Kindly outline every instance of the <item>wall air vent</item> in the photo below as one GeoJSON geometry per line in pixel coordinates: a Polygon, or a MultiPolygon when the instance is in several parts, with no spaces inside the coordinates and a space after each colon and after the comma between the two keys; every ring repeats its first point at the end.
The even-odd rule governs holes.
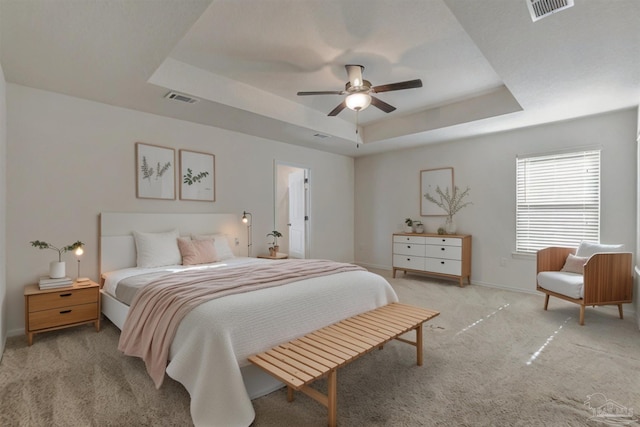
{"type": "Polygon", "coordinates": [[[171,91],[173,92],[166,93],[165,98],[191,104],[198,102],[199,100],[196,98],[191,97],[187,95],[171,91]]]}
{"type": "Polygon", "coordinates": [[[529,11],[531,15],[532,21],[535,22],[541,19],[557,12],[568,8],[574,6],[574,0],[526,0],[529,11]]]}
{"type": "Polygon", "coordinates": [[[325,134],[317,133],[316,132],[313,136],[317,138],[323,139],[325,138],[329,138],[330,136],[325,134]]]}

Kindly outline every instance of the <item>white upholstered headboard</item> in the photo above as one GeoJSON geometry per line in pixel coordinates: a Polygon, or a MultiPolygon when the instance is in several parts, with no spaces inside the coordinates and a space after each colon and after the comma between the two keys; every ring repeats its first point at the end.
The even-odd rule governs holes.
{"type": "Polygon", "coordinates": [[[236,256],[246,256],[247,240],[246,229],[241,222],[241,215],[214,213],[137,213],[103,212],[100,216],[100,273],[136,266],[136,252],[133,231],[148,232],[163,232],[178,229],[181,235],[222,233],[227,235],[230,246],[236,256]]]}

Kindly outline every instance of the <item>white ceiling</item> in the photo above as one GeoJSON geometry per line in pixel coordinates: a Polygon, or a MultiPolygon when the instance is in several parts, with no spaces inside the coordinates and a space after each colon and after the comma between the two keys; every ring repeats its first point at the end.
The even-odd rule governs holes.
{"type": "Polygon", "coordinates": [[[575,6],[533,23],[524,0],[251,0],[0,0],[0,61],[8,82],[223,128],[336,153],[357,156],[454,139],[637,106],[640,99],[640,4],[638,0],[575,0],[575,6]],[[388,115],[372,106],[358,114],[361,147],[356,148],[356,112],[346,109],[336,117],[326,116],[344,97],[339,95],[297,97],[297,91],[342,90],[347,79],[344,64],[363,64],[364,78],[376,85],[420,78],[423,88],[377,94],[380,99],[398,108],[388,115]],[[197,104],[185,104],[163,98],[170,89],[200,98],[197,104]],[[312,136],[317,133],[332,136],[322,139],[312,136]]]}

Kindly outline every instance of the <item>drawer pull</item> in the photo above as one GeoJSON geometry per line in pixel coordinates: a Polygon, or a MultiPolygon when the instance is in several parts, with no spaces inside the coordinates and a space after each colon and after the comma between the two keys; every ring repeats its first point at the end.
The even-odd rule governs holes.
{"type": "Polygon", "coordinates": [[[410,261],[412,259],[408,258],[407,257],[407,261],[410,261]]]}
{"type": "Polygon", "coordinates": [[[442,239],[442,242],[446,242],[446,239],[442,239]]]}
{"type": "Polygon", "coordinates": [[[59,294],[60,297],[67,297],[72,295],[72,293],[67,293],[63,294],[59,294]]]}
{"type": "Polygon", "coordinates": [[[412,247],[409,245],[407,245],[407,248],[409,249],[412,247]]]}
{"type": "Polygon", "coordinates": [[[441,261],[441,265],[442,263],[444,266],[445,262],[446,261],[441,261]]]}
{"type": "Polygon", "coordinates": [[[69,310],[65,310],[58,312],[61,314],[66,314],[72,312],[72,311],[70,308],[69,310]]]}
{"type": "Polygon", "coordinates": [[[442,247],[441,250],[444,251],[445,249],[446,248],[442,247]]]}

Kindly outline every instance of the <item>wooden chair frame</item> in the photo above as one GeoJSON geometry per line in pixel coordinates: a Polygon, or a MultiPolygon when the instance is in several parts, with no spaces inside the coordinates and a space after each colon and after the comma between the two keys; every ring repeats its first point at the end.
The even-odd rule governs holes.
{"type": "MultiPolygon", "coordinates": [[[[579,321],[580,325],[584,325],[584,314],[586,306],[608,305],[618,305],[619,318],[623,319],[623,312],[622,303],[632,303],[633,284],[632,267],[632,254],[628,252],[616,252],[614,253],[596,253],[590,257],[584,267],[584,287],[583,298],[579,299],[572,298],[543,288],[536,282],[536,289],[546,294],[544,306],[545,311],[548,307],[549,297],[552,296],[581,305],[579,321]]],[[[576,248],[560,247],[548,247],[537,252],[537,273],[545,271],[560,271],[564,265],[568,254],[575,254],[576,248]]]]}

